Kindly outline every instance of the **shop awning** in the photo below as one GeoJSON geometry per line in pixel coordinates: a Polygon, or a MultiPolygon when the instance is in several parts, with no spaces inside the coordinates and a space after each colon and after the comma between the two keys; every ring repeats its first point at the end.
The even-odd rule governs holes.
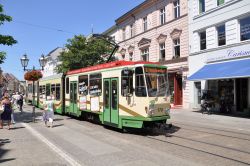
{"type": "Polygon", "coordinates": [[[199,70],[188,78],[188,80],[192,81],[205,80],[224,79],[233,78],[237,78],[250,77],[250,59],[246,59],[242,60],[239,60],[227,62],[212,64],[210,64],[206,65],[199,70]]]}

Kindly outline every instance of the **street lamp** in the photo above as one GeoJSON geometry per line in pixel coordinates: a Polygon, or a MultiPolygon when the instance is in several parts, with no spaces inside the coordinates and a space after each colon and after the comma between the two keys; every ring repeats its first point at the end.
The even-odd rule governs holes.
{"type": "MultiPolygon", "coordinates": [[[[29,69],[25,68],[28,66],[29,59],[25,53],[22,58],[20,60],[24,71],[30,71],[35,70],[35,68],[33,65],[33,69],[29,69]]],[[[45,57],[42,53],[41,58],[39,58],[39,63],[42,69],[42,71],[46,63],[46,61],[45,57]]],[[[33,105],[34,107],[35,97],[35,90],[34,92],[35,87],[34,82],[36,81],[33,81],[33,87],[32,91],[33,97],[32,95],[33,100],[32,98],[33,102],[32,101],[33,105]]]]}

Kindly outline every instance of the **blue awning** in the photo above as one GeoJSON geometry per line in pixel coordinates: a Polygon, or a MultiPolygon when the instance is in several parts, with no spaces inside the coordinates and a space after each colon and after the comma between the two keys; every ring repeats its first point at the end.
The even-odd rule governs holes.
{"type": "Polygon", "coordinates": [[[245,59],[243,60],[238,60],[221,63],[211,64],[206,65],[199,70],[188,78],[188,80],[192,81],[201,80],[209,80],[220,79],[237,78],[250,77],[250,59],[245,59]]]}

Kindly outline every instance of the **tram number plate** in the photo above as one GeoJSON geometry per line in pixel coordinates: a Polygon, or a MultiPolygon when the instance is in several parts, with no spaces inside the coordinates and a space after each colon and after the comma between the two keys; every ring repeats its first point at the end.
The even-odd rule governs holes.
{"type": "Polygon", "coordinates": [[[164,111],[163,108],[158,108],[158,112],[163,112],[164,111]]]}

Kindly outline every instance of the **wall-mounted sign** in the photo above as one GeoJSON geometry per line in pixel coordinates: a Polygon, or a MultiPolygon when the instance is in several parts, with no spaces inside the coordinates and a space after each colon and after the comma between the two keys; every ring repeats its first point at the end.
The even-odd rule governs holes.
{"type": "Polygon", "coordinates": [[[233,47],[226,49],[214,51],[207,53],[207,63],[212,62],[224,60],[229,59],[233,59],[242,57],[246,57],[250,56],[250,46],[249,44],[247,45],[243,45],[235,47],[233,47]]]}

